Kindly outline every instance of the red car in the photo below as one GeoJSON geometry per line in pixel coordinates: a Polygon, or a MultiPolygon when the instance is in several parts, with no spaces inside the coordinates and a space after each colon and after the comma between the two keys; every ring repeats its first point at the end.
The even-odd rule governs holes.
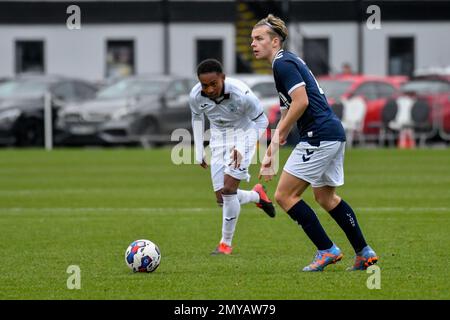
{"type": "MultiPolygon", "coordinates": [[[[363,133],[377,135],[379,131],[379,127],[374,127],[370,125],[373,123],[380,123],[381,117],[381,111],[389,98],[399,93],[399,88],[408,78],[404,76],[396,76],[386,77],[362,75],[335,75],[331,76],[322,76],[317,78],[320,86],[324,91],[330,106],[333,106],[344,98],[346,100],[355,97],[361,97],[366,105],[366,110],[363,128],[363,133]]],[[[275,128],[279,118],[279,105],[276,105],[271,108],[268,115],[271,128],[275,128]]]]}
{"type": "Polygon", "coordinates": [[[362,75],[338,75],[336,76],[328,76],[318,77],[318,81],[321,87],[324,91],[330,106],[338,102],[343,99],[348,99],[359,96],[363,99],[366,105],[366,111],[364,120],[363,131],[364,134],[377,134],[379,129],[370,125],[381,121],[381,112],[388,99],[399,93],[399,87],[409,79],[404,76],[396,76],[386,77],[362,75]]]}
{"type": "Polygon", "coordinates": [[[420,100],[428,106],[430,111],[430,117],[429,121],[432,121],[434,128],[438,131],[442,138],[447,140],[450,139],[450,75],[445,75],[431,74],[414,77],[408,82],[402,85],[400,89],[400,93],[399,97],[405,95],[411,97],[416,101],[420,100]]]}

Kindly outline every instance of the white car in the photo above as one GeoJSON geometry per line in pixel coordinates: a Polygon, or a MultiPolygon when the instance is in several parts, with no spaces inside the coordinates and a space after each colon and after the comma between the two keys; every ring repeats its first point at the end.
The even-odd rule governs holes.
{"type": "Polygon", "coordinates": [[[235,74],[228,77],[232,78],[239,79],[248,85],[260,100],[264,110],[265,114],[268,115],[269,109],[275,105],[279,105],[279,99],[274,80],[272,75],[246,74],[235,74]]]}

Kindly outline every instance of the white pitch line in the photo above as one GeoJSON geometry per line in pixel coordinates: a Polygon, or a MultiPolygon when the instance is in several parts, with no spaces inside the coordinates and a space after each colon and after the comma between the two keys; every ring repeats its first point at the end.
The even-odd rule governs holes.
{"type": "Polygon", "coordinates": [[[0,213],[4,210],[14,212],[34,211],[45,212],[86,212],[118,212],[129,211],[142,213],[143,212],[164,213],[169,211],[190,212],[201,212],[214,210],[219,208],[218,207],[210,208],[205,207],[203,208],[172,208],[154,207],[142,208],[108,207],[82,207],[78,208],[62,207],[35,208],[18,207],[14,207],[10,208],[0,208],[0,213]]]}
{"type": "MultiPolygon", "coordinates": [[[[0,215],[2,212],[15,213],[34,212],[59,213],[107,212],[113,212],[120,213],[120,212],[149,213],[186,212],[207,213],[220,211],[220,207],[199,207],[185,208],[163,207],[140,207],[136,208],[128,207],[81,207],[77,208],[63,207],[46,207],[38,208],[16,207],[12,207],[8,208],[0,208],[0,215]]],[[[399,211],[403,213],[409,213],[430,212],[428,211],[443,213],[450,213],[450,207],[359,207],[354,209],[358,213],[371,212],[384,213],[388,213],[396,211],[399,211]]],[[[318,208],[314,208],[315,211],[323,210],[318,208]]]]}

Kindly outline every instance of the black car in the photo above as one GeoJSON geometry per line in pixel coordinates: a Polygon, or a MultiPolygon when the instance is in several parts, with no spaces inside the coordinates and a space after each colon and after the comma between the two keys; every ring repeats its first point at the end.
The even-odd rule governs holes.
{"type": "Polygon", "coordinates": [[[44,144],[44,96],[48,91],[52,98],[52,113],[54,122],[56,121],[57,113],[59,109],[71,103],[78,103],[85,100],[90,99],[96,94],[97,88],[92,84],[86,81],[57,76],[20,76],[0,84],[0,144],[7,145],[30,146],[40,146],[44,144]]]}
{"type": "Polygon", "coordinates": [[[119,144],[123,145],[136,144],[162,145],[170,141],[170,136],[173,130],[180,128],[191,130],[191,118],[189,104],[189,91],[195,84],[197,80],[175,76],[149,75],[141,75],[125,78],[99,91],[95,99],[61,110],[57,126],[61,133],[58,138],[61,143],[68,144],[119,144]]]}

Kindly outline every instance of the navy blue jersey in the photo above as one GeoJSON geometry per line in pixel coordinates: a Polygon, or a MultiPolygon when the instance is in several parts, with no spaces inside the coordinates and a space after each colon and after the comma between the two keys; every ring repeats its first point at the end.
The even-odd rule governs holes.
{"type": "Polygon", "coordinates": [[[327,100],[323,91],[320,87],[314,76],[303,60],[291,52],[280,50],[273,61],[273,72],[277,90],[280,97],[280,105],[281,109],[288,109],[292,100],[290,94],[295,89],[301,86],[305,86],[306,92],[308,97],[309,103],[303,114],[297,121],[297,125],[300,136],[300,141],[305,141],[315,145],[322,141],[345,141],[345,132],[340,121],[329,106],[327,100]]]}

